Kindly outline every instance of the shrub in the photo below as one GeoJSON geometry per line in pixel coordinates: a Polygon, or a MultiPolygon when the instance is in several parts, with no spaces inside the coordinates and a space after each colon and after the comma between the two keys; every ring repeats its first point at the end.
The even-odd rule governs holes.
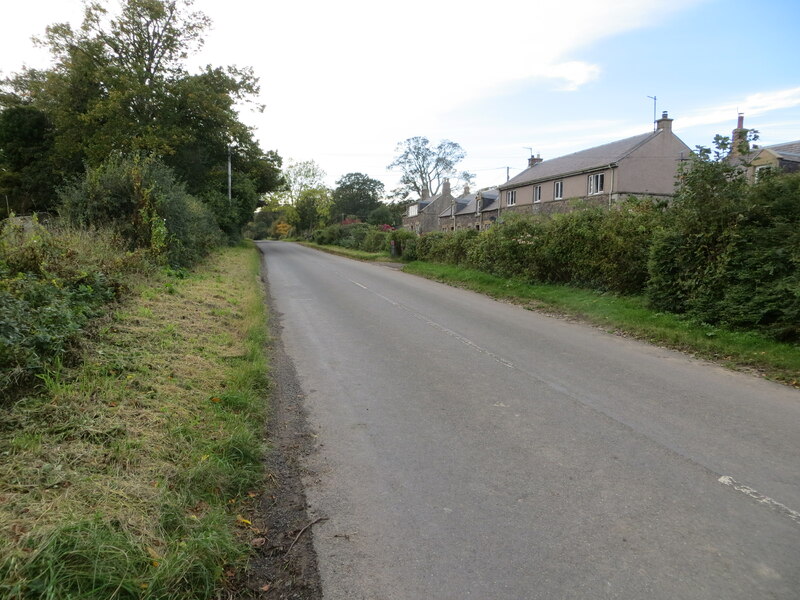
{"type": "Polygon", "coordinates": [[[5,392],[15,385],[33,381],[35,376],[65,357],[91,318],[99,313],[107,303],[119,297],[130,283],[132,277],[151,269],[143,253],[127,253],[119,249],[121,242],[118,235],[108,230],[80,230],[59,226],[46,229],[34,219],[29,221],[13,219],[6,221],[0,230],[0,392],[5,392]]]}
{"type": "Polygon", "coordinates": [[[211,209],[188,194],[184,185],[177,180],[172,170],[155,158],[135,155],[130,157],[121,156],[110,159],[97,168],[88,170],[85,176],[64,187],[60,192],[60,215],[71,224],[81,227],[109,227],[118,231],[130,249],[146,248],[155,256],[169,261],[172,266],[188,266],[225,240],[211,209]]]}
{"type": "Polygon", "coordinates": [[[337,244],[343,247],[353,249],[359,249],[367,235],[374,228],[366,223],[353,223],[342,226],[342,235],[337,244]]]}
{"type": "Polygon", "coordinates": [[[395,244],[395,250],[397,255],[408,261],[417,260],[417,245],[418,237],[414,232],[403,229],[400,229],[389,232],[389,245],[393,241],[395,244]]]}
{"type": "Polygon", "coordinates": [[[361,249],[368,252],[381,252],[387,250],[389,236],[387,232],[375,229],[368,231],[361,245],[361,249]]]}
{"type": "Polygon", "coordinates": [[[650,252],[648,298],[654,307],[688,315],[702,322],[758,330],[784,340],[800,340],[800,174],[777,174],[751,186],[729,166],[696,158],[692,168],[667,215],[664,227],[658,231],[650,252]]]}
{"type": "Polygon", "coordinates": [[[334,245],[339,242],[343,235],[343,227],[340,225],[331,225],[323,229],[315,230],[312,235],[312,238],[315,243],[323,245],[334,245]]]}

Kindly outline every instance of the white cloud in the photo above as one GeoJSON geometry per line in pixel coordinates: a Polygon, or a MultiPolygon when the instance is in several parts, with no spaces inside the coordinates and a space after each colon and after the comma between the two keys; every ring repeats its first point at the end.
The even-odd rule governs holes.
{"type": "Polygon", "coordinates": [[[742,113],[747,117],[755,117],[773,111],[800,106],[800,86],[777,91],[755,93],[740,99],[726,102],[715,106],[703,108],[681,118],[680,123],[682,128],[711,125],[722,123],[730,123],[734,121],[737,113],[742,113]]]}

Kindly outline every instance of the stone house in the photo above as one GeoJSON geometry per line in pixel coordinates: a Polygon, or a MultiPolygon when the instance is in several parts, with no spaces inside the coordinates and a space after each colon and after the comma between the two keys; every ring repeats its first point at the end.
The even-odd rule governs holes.
{"type": "Polygon", "coordinates": [[[760,147],[755,145],[751,148],[747,142],[747,134],[749,130],[744,127],[744,116],[740,113],[738,117],[737,127],[732,131],[730,152],[725,160],[730,164],[745,170],[748,179],[752,182],[758,181],[759,175],[767,170],[786,172],[795,172],[800,170],[800,140],[760,147]]]}
{"type": "Polygon", "coordinates": [[[445,179],[442,185],[442,192],[430,199],[428,190],[423,190],[420,200],[408,206],[406,213],[402,220],[402,227],[420,234],[426,233],[439,230],[439,215],[444,209],[452,204],[455,199],[452,195],[449,180],[445,179]]]}
{"type": "Polygon", "coordinates": [[[680,162],[688,157],[692,150],[672,132],[672,120],[665,111],[653,131],[549,160],[532,157],[526,170],[500,186],[500,212],[550,213],[570,211],[570,200],[582,199],[593,205],[609,206],[627,196],[670,197],[674,194],[675,177],[680,162]]]}
{"type": "Polygon", "coordinates": [[[447,231],[466,229],[485,230],[497,219],[497,201],[499,197],[499,190],[495,188],[484,189],[472,194],[466,186],[464,194],[455,200],[453,204],[442,212],[439,217],[440,230],[447,231]]]}

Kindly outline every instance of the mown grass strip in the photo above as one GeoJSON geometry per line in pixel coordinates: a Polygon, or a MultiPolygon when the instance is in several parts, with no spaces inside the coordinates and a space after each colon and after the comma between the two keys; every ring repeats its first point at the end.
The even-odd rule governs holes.
{"type": "Polygon", "coordinates": [[[615,333],[620,333],[713,360],[732,368],[753,369],[765,376],[800,388],[800,345],[781,343],[752,332],[740,332],[693,322],[674,314],[658,312],[649,309],[643,297],[623,297],[595,291],[555,285],[533,285],[520,281],[503,279],[480,271],[419,261],[410,263],[403,268],[407,272],[517,303],[532,309],[546,310],[581,319],[615,333]]]}
{"type": "Polygon", "coordinates": [[[210,599],[247,555],[248,547],[235,532],[250,525],[238,509],[263,480],[263,425],[266,409],[266,318],[257,251],[251,246],[223,250],[183,279],[163,275],[147,283],[132,300],[106,319],[98,336],[87,345],[81,367],[53,369],[43,378],[47,392],[3,408],[0,424],[0,597],[12,600],[35,598],[128,599],[210,599]]]}
{"type": "Polygon", "coordinates": [[[332,254],[363,261],[399,262],[400,259],[392,258],[388,252],[379,252],[375,253],[354,249],[344,248],[339,246],[329,245],[322,245],[311,242],[302,241],[297,243],[332,254]]]}

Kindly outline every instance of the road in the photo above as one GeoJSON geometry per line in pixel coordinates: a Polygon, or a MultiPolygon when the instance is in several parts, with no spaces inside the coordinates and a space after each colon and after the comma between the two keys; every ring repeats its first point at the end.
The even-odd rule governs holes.
{"type": "Polygon", "coordinates": [[[583,325],[553,318],[377,265],[353,261],[282,242],[261,242],[273,307],[283,327],[283,343],[296,368],[317,450],[306,460],[306,491],[312,517],[328,517],[312,529],[326,599],[702,599],[800,598],[800,392],[583,325]]]}

